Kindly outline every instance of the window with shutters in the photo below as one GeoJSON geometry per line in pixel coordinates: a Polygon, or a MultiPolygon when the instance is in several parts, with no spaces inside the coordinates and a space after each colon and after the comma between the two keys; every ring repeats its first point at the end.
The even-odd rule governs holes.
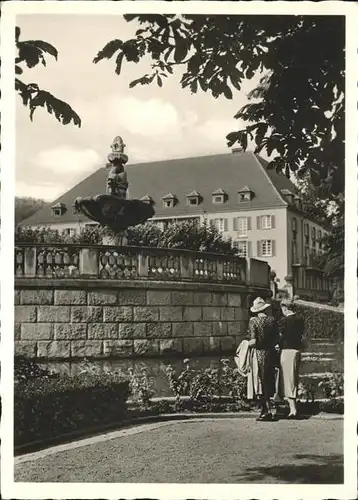
{"type": "Polygon", "coordinates": [[[212,221],[214,225],[219,232],[224,232],[228,230],[228,219],[224,218],[216,218],[212,220],[212,221]]]}
{"type": "Polygon", "coordinates": [[[241,237],[246,237],[248,233],[249,227],[249,221],[247,217],[237,217],[234,224],[234,230],[238,232],[238,236],[241,237]]]}
{"type": "Polygon", "coordinates": [[[234,241],[233,243],[234,249],[235,247],[238,251],[238,255],[241,257],[248,257],[248,241],[234,241]]]}
{"type": "Polygon", "coordinates": [[[305,247],[304,256],[305,264],[308,265],[309,261],[309,252],[310,250],[308,246],[305,247]]]}
{"type": "Polygon", "coordinates": [[[261,240],[260,245],[260,256],[265,257],[271,257],[272,255],[272,240],[261,240]]]}
{"type": "Polygon", "coordinates": [[[298,241],[293,241],[292,246],[292,258],[293,264],[297,264],[298,262],[297,242],[298,241]]]}
{"type": "Polygon", "coordinates": [[[320,230],[318,230],[318,245],[321,250],[322,247],[322,231],[320,230]]]}
{"type": "Polygon", "coordinates": [[[260,228],[263,229],[271,229],[272,227],[272,216],[270,215],[264,215],[260,217],[260,228]]]}
{"type": "Polygon", "coordinates": [[[311,229],[312,245],[315,245],[316,243],[316,229],[317,228],[313,227],[311,229]]]}
{"type": "Polygon", "coordinates": [[[63,230],[63,234],[69,236],[73,237],[72,236],[76,235],[77,231],[76,228],[67,228],[63,230]]]}
{"type": "Polygon", "coordinates": [[[307,244],[309,244],[309,226],[308,224],[304,224],[304,228],[305,242],[307,244]]]}
{"type": "Polygon", "coordinates": [[[295,234],[297,231],[297,219],[298,218],[294,217],[292,219],[292,230],[295,234]]]}

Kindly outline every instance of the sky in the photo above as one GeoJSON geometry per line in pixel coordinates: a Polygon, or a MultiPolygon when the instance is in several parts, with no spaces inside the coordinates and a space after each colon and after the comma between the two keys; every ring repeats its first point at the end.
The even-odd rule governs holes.
{"type": "Polygon", "coordinates": [[[229,152],[225,137],[229,132],[241,128],[242,123],[232,117],[247,101],[247,93],[258,83],[259,75],[244,83],[241,91],[234,94],[233,100],[222,98],[214,99],[210,94],[200,93],[192,95],[189,90],[180,88],[180,72],[165,80],[161,89],[156,84],[129,88],[129,82],[145,74],[149,68],[148,60],[137,63],[123,63],[121,76],[115,74],[114,60],[104,61],[94,64],[93,59],[97,53],[109,41],[116,38],[124,40],[131,37],[137,27],[135,23],[128,23],[119,15],[31,15],[17,16],[17,24],[21,30],[21,40],[38,39],[47,41],[57,48],[59,54],[58,61],[48,55],[46,67],[39,65],[31,69],[25,68],[21,78],[25,83],[36,82],[39,87],[52,93],[56,97],[69,103],[82,119],[82,127],[78,128],[71,124],[64,126],[42,109],[36,110],[32,123],[29,117],[29,110],[23,106],[21,99],[16,97],[16,195],[34,197],[52,201],[80,181],[105,164],[113,138],[119,134],[123,137],[130,163],[186,157],[229,152]]]}

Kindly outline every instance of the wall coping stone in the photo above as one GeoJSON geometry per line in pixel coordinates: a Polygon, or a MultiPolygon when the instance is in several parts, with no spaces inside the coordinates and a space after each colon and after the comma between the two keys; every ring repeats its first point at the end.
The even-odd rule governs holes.
{"type": "Polygon", "coordinates": [[[85,279],[67,279],[25,278],[15,278],[15,289],[37,289],[41,288],[52,289],[65,289],[69,290],[80,289],[84,290],[93,289],[125,289],[134,288],[158,289],[163,290],[167,289],[174,290],[190,290],[197,291],[242,293],[253,294],[261,293],[266,296],[271,294],[270,287],[265,287],[255,286],[224,283],[191,282],[181,281],[157,281],[145,279],[141,280],[115,280],[85,279]]]}

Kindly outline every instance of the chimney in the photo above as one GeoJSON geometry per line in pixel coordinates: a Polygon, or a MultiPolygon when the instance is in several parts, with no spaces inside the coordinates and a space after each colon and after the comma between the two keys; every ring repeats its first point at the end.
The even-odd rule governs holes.
{"type": "Polygon", "coordinates": [[[232,149],[232,154],[239,153],[239,152],[243,152],[243,148],[241,147],[236,147],[232,149]]]}

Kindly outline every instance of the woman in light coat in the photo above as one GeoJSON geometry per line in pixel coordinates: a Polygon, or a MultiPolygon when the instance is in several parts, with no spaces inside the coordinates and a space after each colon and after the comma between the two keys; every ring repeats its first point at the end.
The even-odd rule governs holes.
{"type": "Polygon", "coordinates": [[[296,402],[298,390],[299,376],[299,369],[301,357],[302,343],[302,339],[304,331],[304,320],[295,311],[293,299],[283,299],[280,304],[283,317],[279,323],[279,329],[281,338],[280,377],[280,395],[288,400],[290,411],[288,419],[297,419],[297,409],[296,402]]]}

